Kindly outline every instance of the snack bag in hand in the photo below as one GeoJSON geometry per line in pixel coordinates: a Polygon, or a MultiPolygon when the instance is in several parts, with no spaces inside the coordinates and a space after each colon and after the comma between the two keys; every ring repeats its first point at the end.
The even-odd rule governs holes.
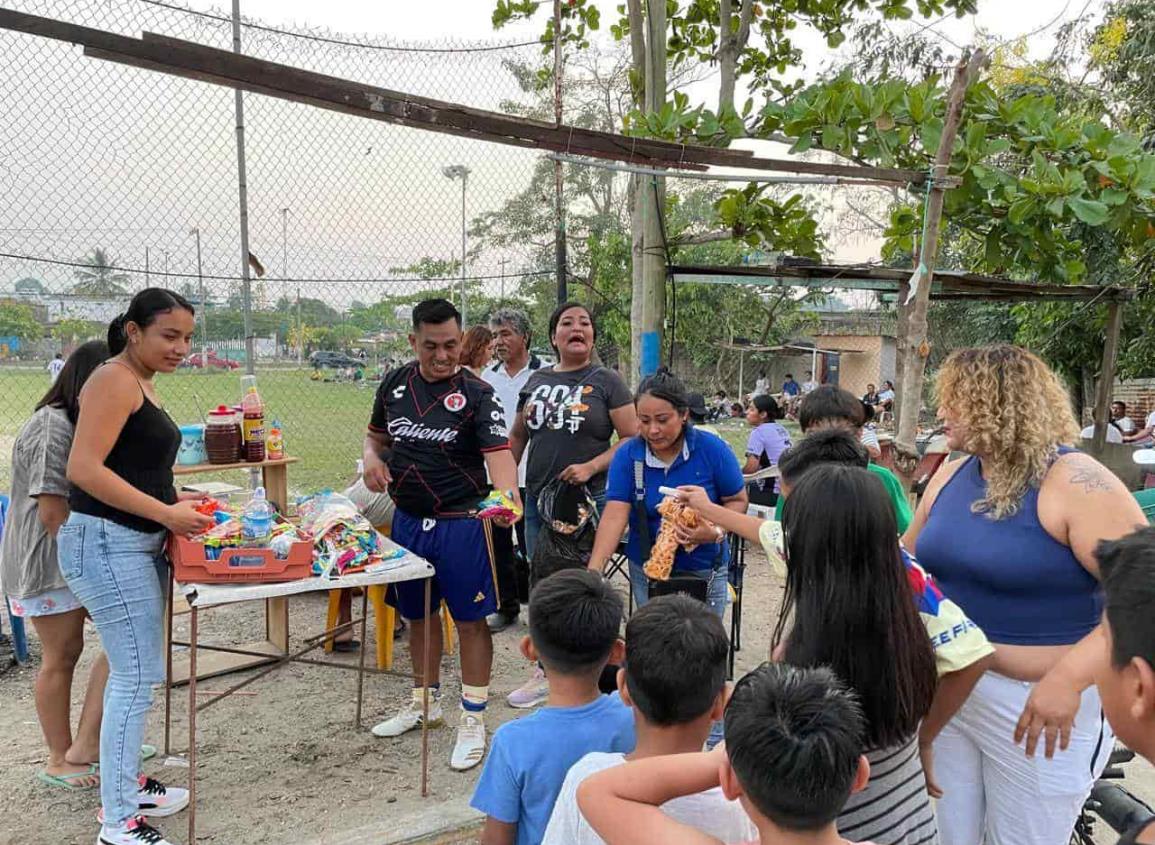
{"type": "MultiPolygon", "coordinates": [[[[651,550],[651,556],[643,568],[647,577],[657,580],[668,580],[671,574],[678,544],[675,538],[675,531],[679,526],[691,530],[697,528],[700,523],[700,515],[676,497],[666,497],[658,507],[658,511],[662,518],[659,532],[651,550]]],[[[696,544],[684,546],[686,552],[692,552],[696,544]]]]}
{"type": "Polygon", "coordinates": [[[522,510],[513,500],[511,494],[495,489],[492,493],[479,503],[477,515],[478,519],[500,519],[506,521],[512,521],[522,516],[522,510]]]}

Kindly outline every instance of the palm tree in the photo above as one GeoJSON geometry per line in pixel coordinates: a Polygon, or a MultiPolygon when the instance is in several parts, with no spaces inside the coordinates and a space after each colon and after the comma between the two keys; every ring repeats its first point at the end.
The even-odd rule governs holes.
{"type": "Polygon", "coordinates": [[[92,253],[83,259],[83,266],[78,267],[73,271],[77,281],[70,289],[73,294],[102,297],[128,295],[129,275],[116,271],[114,263],[102,248],[94,248],[92,253]]]}

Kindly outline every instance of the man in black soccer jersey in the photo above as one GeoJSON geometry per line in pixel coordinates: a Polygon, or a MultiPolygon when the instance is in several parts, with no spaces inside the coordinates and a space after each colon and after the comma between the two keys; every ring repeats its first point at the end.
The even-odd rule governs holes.
{"type": "Polygon", "coordinates": [[[415,681],[411,703],[392,718],[372,728],[375,736],[394,737],[421,726],[424,686],[430,689],[430,725],[442,721],[439,680],[443,633],[436,613],[443,599],[459,631],[461,651],[461,720],[450,766],[463,771],[480,763],[486,747],[484,719],[492,662],[492,640],[485,618],[498,607],[497,584],[480,521],[470,515],[489,491],[486,468],[495,488],[511,493],[519,505],[517,468],[510,450],[504,416],[491,386],[458,365],[461,340],[461,315],[448,300],[433,299],[420,302],[413,310],[413,333],[408,337],[416,359],[388,373],[379,387],[364,444],[364,481],[372,491],[388,490],[396,505],[391,536],[397,543],[431,562],[437,571],[432,586],[431,616],[425,618],[424,582],[400,582],[389,599],[412,625],[410,638],[415,681]],[[429,657],[424,673],[419,667],[414,644],[423,643],[428,625],[429,657]]]}

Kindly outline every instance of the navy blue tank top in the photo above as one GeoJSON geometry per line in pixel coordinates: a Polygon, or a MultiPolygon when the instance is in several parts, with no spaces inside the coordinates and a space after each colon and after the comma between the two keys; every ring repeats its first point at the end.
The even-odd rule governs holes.
{"type": "MultiPolygon", "coordinates": [[[[935,577],[941,588],[996,643],[1019,645],[1066,645],[1076,643],[1099,624],[1103,597],[1097,581],[1079,562],[1070,549],[1049,535],[1038,519],[1038,488],[1029,487],[1016,514],[999,520],[971,510],[972,504],[986,495],[986,484],[977,458],[971,456],[942,488],[917,539],[918,561],[935,577]]],[[[1060,447],[1060,455],[1076,450],[1060,447]]]]}

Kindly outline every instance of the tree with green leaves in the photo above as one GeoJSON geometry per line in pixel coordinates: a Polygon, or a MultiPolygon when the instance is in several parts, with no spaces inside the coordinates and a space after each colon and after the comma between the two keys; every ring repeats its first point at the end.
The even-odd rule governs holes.
{"type": "Polygon", "coordinates": [[[130,277],[116,266],[116,262],[101,248],[95,248],[90,254],[81,260],[81,265],[75,268],[73,272],[76,281],[69,291],[74,294],[95,297],[108,297],[125,296],[129,294],[130,277]]]}
{"type": "Polygon", "coordinates": [[[10,300],[0,300],[0,338],[9,338],[14,337],[23,342],[27,342],[41,338],[44,334],[43,328],[36,316],[35,310],[31,305],[10,300]]]}
{"type": "Polygon", "coordinates": [[[51,327],[51,336],[65,344],[75,344],[92,339],[103,338],[107,332],[107,325],[99,322],[77,318],[62,318],[51,327]]]}
{"type": "MultiPolygon", "coordinates": [[[[757,95],[784,97],[794,92],[796,84],[786,77],[801,62],[801,54],[791,38],[799,24],[816,28],[833,47],[841,43],[855,15],[871,10],[890,20],[953,12],[959,15],[975,11],[975,0],[810,0],[800,3],[779,0],[629,0],[616,8],[617,16],[610,28],[615,39],[629,44],[631,60],[629,75],[634,109],[622,123],[627,132],[723,145],[745,133],[754,102],[750,100],[738,111],[733,101],[739,81],[757,95]],[[720,82],[716,108],[692,107],[681,91],[669,96],[668,81],[670,71],[703,62],[718,63],[720,82]]],[[[666,198],[664,177],[633,176],[630,187],[632,360],[637,363],[642,331],[660,333],[666,314],[664,255],[668,244],[660,221],[666,198]]],[[[552,49],[556,35],[571,52],[589,47],[589,31],[599,29],[603,14],[593,0],[568,0],[562,6],[560,33],[550,17],[541,40],[546,54],[552,49]]],[[[496,29],[514,20],[532,18],[545,4],[531,0],[497,0],[492,20],[496,29]]],[[[753,216],[765,224],[753,230],[775,235],[768,226],[781,216],[779,208],[754,209],[775,202],[770,195],[752,192],[745,198],[753,216]]]]}

